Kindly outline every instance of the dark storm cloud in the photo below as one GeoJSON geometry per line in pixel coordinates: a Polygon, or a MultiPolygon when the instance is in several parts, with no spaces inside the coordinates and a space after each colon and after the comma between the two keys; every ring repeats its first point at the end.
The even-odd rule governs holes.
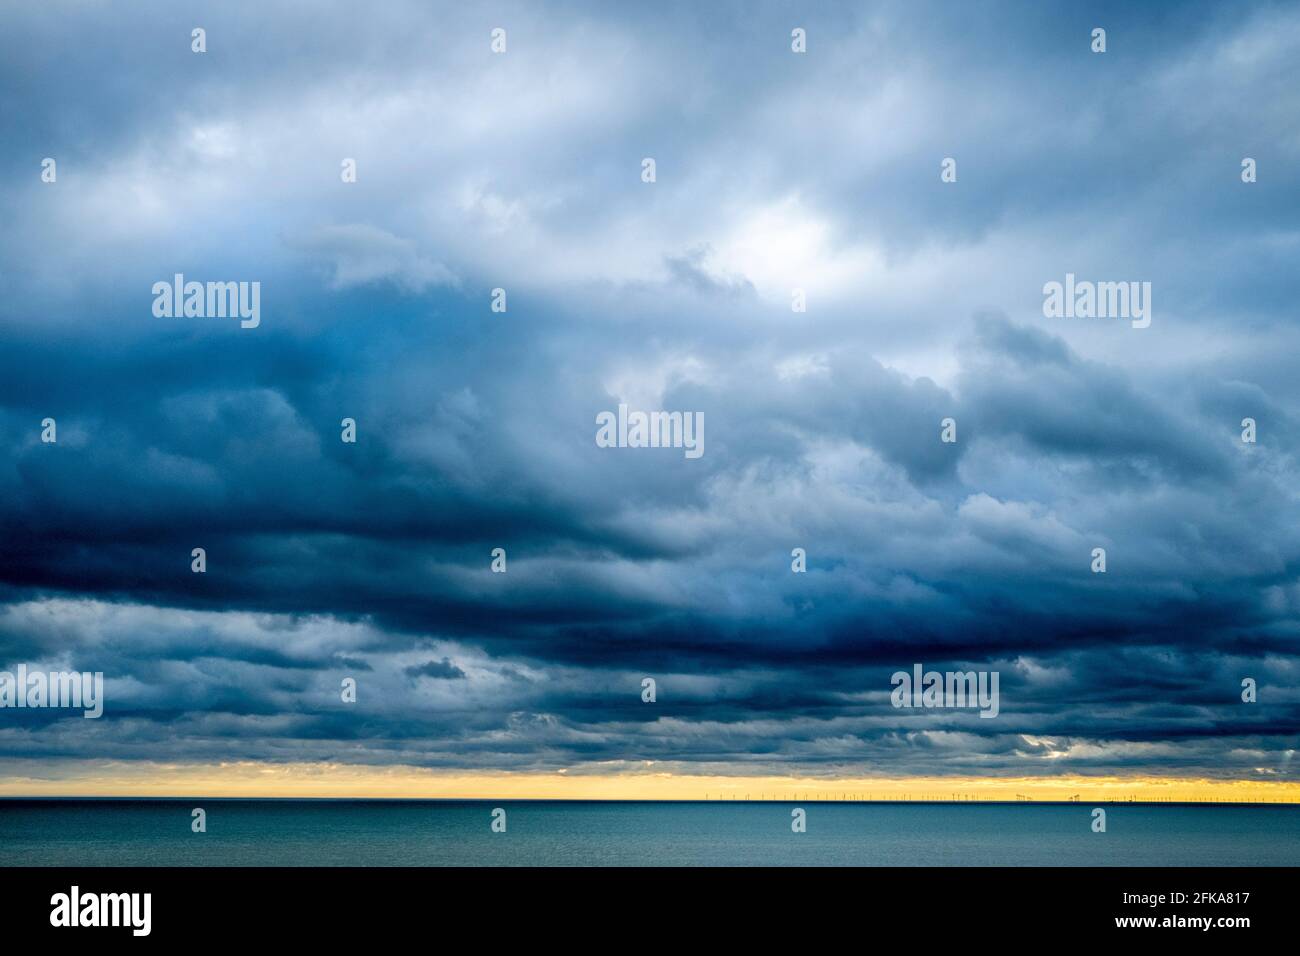
{"type": "Polygon", "coordinates": [[[466,675],[463,670],[451,663],[449,659],[445,657],[440,661],[430,661],[424,664],[405,668],[405,673],[413,677],[426,677],[442,679],[464,679],[466,675]]]}
{"type": "Polygon", "coordinates": [[[234,10],[202,10],[211,53],[188,53],[195,11],[80,12],[82,30],[37,9],[6,10],[0,93],[5,234],[0,404],[0,670],[22,662],[105,672],[109,704],[101,721],[6,710],[0,755],[16,758],[337,760],[506,770],[656,760],[715,770],[912,773],[1178,772],[1290,778],[1299,722],[1300,513],[1295,493],[1295,204],[1300,157],[1281,120],[1295,112],[1295,10],[1265,5],[1228,17],[1211,6],[973,9],[840,5],[806,13],[810,53],[793,58],[785,8],[672,5],[662,16],[578,6],[562,19],[523,5],[478,13],[405,4],[366,15],[271,6],[256,25],[234,10]],[[1065,273],[1155,282],[1153,326],[1042,319],[1041,285],[1065,273]],[[198,280],[261,280],[264,322],[254,331],[222,319],[155,319],[150,286],[178,271],[198,280]],[[913,665],[1001,673],[1001,713],[894,710],[889,676],[913,665]],[[596,447],[596,415],[620,405],[704,413],[705,454],[596,447]],[[511,53],[489,62],[487,29],[510,26],[511,53]],[[1109,25],[1110,53],[1086,53],[1094,18],[1109,25]],[[1261,182],[1246,188],[1236,170],[1243,154],[1260,157],[1261,182]],[[939,188],[938,161],[958,157],[959,183],[939,188]],[[59,156],[59,184],[39,184],[42,156],[59,156]],[[358,183],[339,183],[339,161],[358,157],[358,183]],[[659,160],[653,187],[637,178],[644,155],[659,160]],[[58,444],[39,442],[44,417],[58,419],[58,444]],[[1240,442],[1245,416],[1258,419],[1259,443],[1240,442]],[[1107,549],[1107,574],[1089,573],[1093,548],[1107,549]],[[1259,703],[1240,702],[1244,677],[1259,682],[1259,703]],[[642,677],[659,681],[655,705],[641,703],[642,677]],[[794,547],[807,549],[808,573],[790,573],[794,547]],[[489,311],[495,287],[509,290],[508,312],[489,311]],[[193,547],[207,549],[207,573],[190,572],[193,547]],[[357,420],[357,444],[339,441],[344,417],[357,420]],[[357,678],[357,704],[341,702],[343,678],[357,678]],[[944,418],[957,419],[957,443],[938,440],[944,418]],[[790,311],[794,287],[808,291],[808,312],[790,311]]]}

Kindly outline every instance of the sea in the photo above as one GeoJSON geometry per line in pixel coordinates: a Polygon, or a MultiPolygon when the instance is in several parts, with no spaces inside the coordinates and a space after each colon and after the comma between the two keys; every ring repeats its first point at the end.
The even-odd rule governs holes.
{"type": "Polygon", "coordinates": [[[0,866],[1040,866],[1300,866],[1300,805],[1096,804],[1105,811],[1105,832],[1094,832],[1094,805],[1085,803],[987,803],[728,801],[699,802],[285,799],[0,799],[0,866]],[[205,832],[194,832],[195,808],[204,810],[205,832]]]}

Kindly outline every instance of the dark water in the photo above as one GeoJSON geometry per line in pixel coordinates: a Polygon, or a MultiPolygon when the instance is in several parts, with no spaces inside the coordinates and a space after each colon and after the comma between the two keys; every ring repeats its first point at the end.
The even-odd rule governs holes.
{"type": "Polygon", "coordinates": [[[1300,865],[1300,806],[1106,805],[1107,833],[1091,832],[1092,804],[1004,804],[702,803],[523,801],[184,800],[0,800],[0,865],[292,865],[296,866],[381,865],[1047,865],[1051,866],[1300,865]],[[191,810],[197,806],[207,810],[207,833],[191,833],[191,810]],[[791,832],[791,809],[799,805],[807,810],[807,832],[791,832]],[[507,832],[493,834],[491,810],[498,805],[506,810],[507,832]]]}

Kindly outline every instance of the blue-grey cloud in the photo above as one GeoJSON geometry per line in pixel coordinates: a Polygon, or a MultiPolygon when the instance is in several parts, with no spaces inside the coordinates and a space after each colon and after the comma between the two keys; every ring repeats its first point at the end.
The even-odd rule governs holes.
{"type": "Polygon", "coordinates": [[[0,33],[0,258],[0,670],[22,662],[105,672],[109,702],[99,722],[50,711],[0,711],[0,759],[329,760],[511,770],[655,760],[717,771],[1034,774],[1123,771],[1289,779],[1300,726],[1300,506],[1293,488],[1300,445],[1295,208],[1300,17],[1292,5],[1006,6],[670,4],[661,11],[401,3],[374,12],[272,5],[256,22],[234,8],[6,8],[0,33]],[[1000,671],[1002,712],[894,710],[889,675],[912,665],[1000,671]],[[1153,283],[1153,324],[1043,318],[1042,286],[1065,276],[1153,283]],[[706,454],[597,447],[595,416],[618,406],[703,412],[706,454]],[[174,276],[261,282],[262,324],[152,315],[151,284],[174,276]],[[509,53],[489,53],[491,27],[509,29],[509,53]],[[1094,25],[1108,28],[1108,53],[1087,51],[1094,25]],[[189,52],[192,26],[208,29],[208,54],[189,52]],[[791,27],[808,29],[809,53],[790,53],[791,27]],[[1240,182],[1242,157],[1258,159],[1259,182],[1240,182]],[[39,181],[44,156],[58,158],[58,183],[39,181]],[[958,182],[940,184],[939,163],[956,157],[958,182]],[[58,420],[58,443],[40,442],[43,418],[58,420]],[[640,701],[642,677],[658,680],[655,705],[640,701]],[[640,182],[643,157],[657,158],[657,182],[640,182]],[[1241,442],[1242,418],[1258,421],[1258,443],[1241,442]],[[358,680],[356,705],[339,699],[344,677],[358,680]],[[190,572],[192,548],[207,550],[207,573],[190,572]],[[1240,701],[1244,677],[1258,681],[1259,702],[1240,701]],[[807,573],[791,573],[792,548],[807,550],[807,573]],[[357,159],[357,183],[340,181],[342,159],[357,159]],[[508,572],[491,571],[492,549],[507,550],[508,572]],[[1096,547],[1107,550],[1106,574],[1088,569],[1096,547]],[[946,417],[957,420],[958,442],[939,441],[946,417]],[[357,421],[356,444],[340,441],[343,418],[357,421]]]}

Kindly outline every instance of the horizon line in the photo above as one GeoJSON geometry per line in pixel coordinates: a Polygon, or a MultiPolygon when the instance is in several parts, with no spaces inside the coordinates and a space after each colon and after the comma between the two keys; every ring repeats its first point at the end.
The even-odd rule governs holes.
{"type": "Polygon", "coordinates": [[[1274,805],[1300,802],[1300,781],[1153,776],[1149,774],[1033,777],[917,776],[820,777],[801,767],[782,774],[730,775],[682,765],[582,765],[548,771],[437,770],[406,765],[373,766],[323,762],[273,764],[255,761],[184,764],[99,760],[56,764],[0,760],[0,797],[40,799],[68,798],[209,799],[455,799],[470,800],[709,801],[800,800],[814,802],[883,802],[990,803],[1039,802],[1247,804],[1274,805]]]}
{"type": "Polygon", "coordinates": [[[437,796],[242,796],[191,794],[119,795],[90,794],[0,794],[0,802],[35,801],[105,801],[128,802],[166,801],[355,802],[415,803],[446,802],[490,803],[494,802],[607,803],[837,803],[895,805],[1067,806],[1100,805],[1273,807],[1278,806],[1300,806],[1300,798],[1248,799],[1202,798],[1198,799],[1127,799],[1110,797],[1095,800],[1035,798],[1017,800],[978,798],[903,797],[897,798],[850,797],[829,795],[763,795],[756,797],[603,797],[437,796]]]}

